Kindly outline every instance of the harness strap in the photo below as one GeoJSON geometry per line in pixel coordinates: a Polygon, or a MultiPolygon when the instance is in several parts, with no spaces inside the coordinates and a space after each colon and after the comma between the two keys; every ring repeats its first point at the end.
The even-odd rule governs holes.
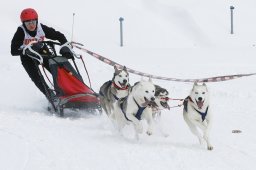
{"type": "MultiPolygon", "coordinates": [[[[124,107],[123,106],[124,102],[121,102],[120,107],[125,117],[128,121],[132,121],[131,120],[127,118],[126,112],[124,111],[124,107]]],[[[126,100],[126,99],[125,98],[125,100],[126,100]]]]}
{"type": "Polygon", "coordinates": [[[202,123],[205,119],[206,115],[207,115],[209,106],[208,106],[205,112],[201,112],[194,108],[195,110],[196,111],[200,114],[202,118],[202,123]]]}
{"type": "Polygon", "coordinates": [[[121,99],[119,98],[115,95],[112,93],[113,97],[117,100],[121,99]]]}
{"type": "Polygon", "coordinates": [[[138,107],[138,110],[135,116],[138,120],[141,120],[141,116],[143,112],[146,107],[140,107],[139,105],[133,97],[134,101],[138,107]]]}
{"type": "MultiPolygon", "coordinates": [[[[134,98],[133,98],[135,102],[138,107],[138,110],[135,116],[138,120],[141,120],[141,116],[143,112],[146,107],[140,107],[139,105],[134,98]]],[[[122,101],[124,102],[121,102],[120,106],[123,113],[125,117],[128,121],[132,121],[131,120],[127,118],[126,111],[125,113],[123,105],[125,100],[127,100],[128,97],[127,97],[122,101]]]]}
{"type": "Polygon", "coordinates": [[[189,98],[191,99],[189,96],[185,98],[183,102],[185,112],[186,111],[187,112],[188,111],[187,106],[188,106],[188,102],[189,98]]]}

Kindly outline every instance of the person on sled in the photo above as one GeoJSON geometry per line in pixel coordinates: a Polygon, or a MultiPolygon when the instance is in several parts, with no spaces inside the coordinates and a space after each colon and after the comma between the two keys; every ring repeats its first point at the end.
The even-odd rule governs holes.
{"type": "MultiPolygon", "coordinates": [[[[39,42],[32,45],[32,49],[39,53],[40,45],[40,41],[44,41],[46,37],[46,39],[55,40],[59,41],[63,46],[67,41],[66,37],[60,32],[55,30],[55,29],[42,24],[38,21],[38,15],[35,9],[30,8],[26,8],[21,12],[20,17],[22,23],[17,29],[15,33],[11,42],[11,52],[12,56],[20,56],[21,62],[24,68],[31,79],[37,87],[47,98],[49,100],[55,96],[54,92],[52,90],[48,95],[45,87],[46,83],[42,81],[38,72],[38,66],[32,58],[27,55],[28,51],[22,50],[32,41],[39,42]]],[[[64,48],[64,47],[60,50],[60,54],[68,58],[73,58],[73,54],[69,48],[64,48]]],[[[44,60],[43,63],[44,67],[50,72],[48,60],[44,60]]],[[[47,86],[48,90],[50,88],[47,86]]]]}

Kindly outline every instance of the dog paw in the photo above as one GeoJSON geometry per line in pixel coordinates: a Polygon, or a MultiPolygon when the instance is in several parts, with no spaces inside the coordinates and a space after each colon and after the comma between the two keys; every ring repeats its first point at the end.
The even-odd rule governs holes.
{"type": "Polygon", "coordinates": [[[208,146],[207,149],[209,150],[213,150],[213,146],[208,146]]]}

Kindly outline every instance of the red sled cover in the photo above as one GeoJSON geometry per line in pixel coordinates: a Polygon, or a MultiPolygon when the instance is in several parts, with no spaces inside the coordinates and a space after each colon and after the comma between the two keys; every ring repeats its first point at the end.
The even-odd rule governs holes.
{"type": "MultiPolygon", "coordinates": [[[[60,98],[63,98],[74,95],[79,94],[94,94],[94,92],[86,85],[82,82],[71,72],[65,68],[63,67],[58,67],[57,72],[58,77],[57,78],[57,83],[59,87],[62,91],[63,92],[63,96],[60,98]]],[[[71,99],[71,101],[90,102],[98,102],[98,100],[96,96],[95,96],[87,95],[89,96],[85,96],[77,98],[71,99]]]]}

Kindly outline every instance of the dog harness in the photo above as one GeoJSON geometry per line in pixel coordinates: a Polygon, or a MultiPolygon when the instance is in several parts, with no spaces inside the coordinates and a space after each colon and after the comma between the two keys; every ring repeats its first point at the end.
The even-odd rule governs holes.
{"type": "MultiPolygon", "coordinates": [[[[126,112],[124,110],[124,106],[123,108],[124,101],[120,103],[120,107],[126,119],[126,120],[131,121],[131,120],[127,118],[126,112]]],[[[125,99],[126,101],[126,98],[125,99]]]]}
{"type": "MultiPolygon", "coordinates": [[[[201,112],[197,110],[197,109],[193,107],[195,111],[199,113],[201,115],[202,121],[203,122],[204,121],[206,116],[207,116],[209,106],[207,107],[205,112],[201,112]]],[[[184,109],[187,113],[188,109],[187,107],[188,105],[188,100],[194,103],[190,96],[186,97],[183,103],[184,107],[184,109]]]]}
{"type": "Polygon", "coordinates": [[[134,101],[138,107],[138,110],[135,116],[138,120],[141,120],[141,116],[146,107],[140,107],[139,105],[133,97],[134,101]]]}
{"type": "Polygon", "coordinates": [[[209,106],[207,107],[205,112],[201,112],[194,108],[194,110],[198,112],[201,116],[202,120],[202,123],[204,121],[208,111],[209,106]]]}
{"type": "MultiPolygon", "coordinates": [[[[112,85],[111,84],[115,85],[113,86],[119,90],[124,90],[128,89],[129,86],[128,85],[124,88],[122,88],[118,87],[115,83],[110,80],[110,82],[109,80],[106,88],[108,88],[112,85]]],[[[117,100],[121,99],[119,98],[114,94],[112,92],[113,97],[117,100]]],[[[100,91],[99,94],[104,97],[104,95],[102,91],[100,91]]]]}
{"type": "Polygon", "coordinates": [[[193,102],[190,97],[191,96],[189,96],[185,98],[183,102],[184,108],[184,109],[187,113],[188,109],[187,108],[188,104],[188,100],[192,101],[193,102]]]}
{"type": "MultiPolygon", "coordinates": [[[[134,101],[138,107],[138,110],[136,114],[135,113],[135,117],[139,120],[141,120],[141,116],[146,107],[140,107],[139,105],[133,97],[134,101]]],[[[123,105],[124,102],[123,101],[120,105],[122,111],[125,117],[128,121],[132,121],[128,119],[124,110],[123,105]]],[[[125,101],[127,98],[126,96],[125,101]]]]}

